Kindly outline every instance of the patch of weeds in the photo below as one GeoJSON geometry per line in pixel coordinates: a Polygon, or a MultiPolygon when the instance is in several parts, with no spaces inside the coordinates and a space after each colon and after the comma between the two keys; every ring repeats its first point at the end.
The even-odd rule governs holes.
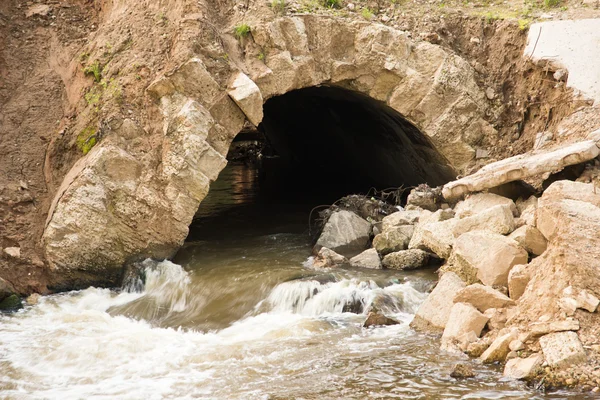
{"type": "Polygon", "coordinates": [[[246,37],[250,34],[251,30],[251,28],[248,24],[244,23],[234,27],[234,35],[239,39],[245,38],[246,37]]]}
{"type": "Polygon", "coordinates": [[[304,0],[302,3],[299,11],[303,13],[311,13],[319,9],[320,5],[319,1],[317,0],[304,0]]]}
{"type": "Polygon", "coordinates": [[[102,96],[102,91],[103,91],[102,87],[98,86],[93,86],[84,96],[86,103],[90,106],[97,106],[100,102],[100,100],[102,96]]]}
{"type": "Polygon", "coordinates": [[[518,26],[521,31],[528,29],[530,25],[531,21],[528,19],[519,19],[518,22],[518,26]]]}
{"type": "Polygon", "coordinates": [[[156,15],[157,23],[162,24],[163,24],[167,23],[168,19],[165,13],[166,12],[161,11],[156,15]]]}
{"type": "Polygon", "coordinates": [[[322,5],[327,8],[333,9],[334,8],[340,8],[341,6],[340,0],[323,0],[323,1],[322,5]]]}
{"type": "Polygon", "coordinates": [[[86,63],[90,56],[91,55],[87,52],[82,52],[79,57],[79,60],[81,64],[85,64],[86,63]]]}
{"type": "Polygon", "coordinates": [[[271,5],[271,9],[277,14],[285,14],[286,0],[272,0],[271,5]]]}
{"type": "Polygon", "coordinates": [[[97,60],[95,62],[86,66],[83,70],[83,71],[86,76],[91,75],[93,75],[94,79],[96,82],[100,82],[102,79],[102,68],[97,60]]]}
{"type": "Polygon", "coordinates": [[[97,142],[96,128],[92,126],[87,126],[77,137],[76,142],[77,146],[82,152],[85,155],[94,147],[97,142]]]}
{"type": "Polygon", "coordinates": [[[365,7],[365,8],[362,9],[361,14],[363,18],[367,20],[371,20],[374,16],[374,14],[370,9],[365,7]]]}
{"type": "Polygon", "coordinates": [[[544,0],[543,5],[544,3],[544,7],[549,8],[553,8],[558,7],[561,2],[561,0],[544,0]]]}

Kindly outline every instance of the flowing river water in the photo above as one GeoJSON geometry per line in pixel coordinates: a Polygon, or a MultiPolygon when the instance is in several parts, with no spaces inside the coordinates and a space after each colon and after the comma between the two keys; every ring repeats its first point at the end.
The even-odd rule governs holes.
{"type": "Polygon", "coordinates": [[[543,394],[514,381],[503,379],[499,368],[470,361],[478,376],[458,381],[449,376],[454,364],[465,359],[440,351],[437,338],[412,331],[408,325],[436,278],[432,271],[411,272],[359,270],[339,270],[320,273],[310,269],[310,239],[307,234],[307,216],[311,207],[302,202],[261,201],[257,186],[257,169],[237,163],[227,167],[205,200],[185,246],[172,261],[144,261],[145,281],[129,281],[121,291],[95,288],[43,297],[37,304],[10,315],[0,315],[0,398],[15,399],[346,399],[489,399],[584,398],[574,393],[543,394]],[[366,315],[347,312],[364,310],[373,303],[401,324],[387,327],[361,328],[366,315]]]}

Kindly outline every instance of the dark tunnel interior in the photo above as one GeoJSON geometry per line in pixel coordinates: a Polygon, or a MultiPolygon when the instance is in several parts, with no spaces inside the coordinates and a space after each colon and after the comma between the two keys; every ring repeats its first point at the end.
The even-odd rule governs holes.
{"type": "Polygon", "coordinates": [[[351,90],[330,86],[320,86],[297,90],[269,99],[264,105],[264,120],[257,128],[248,125],[235,139],[228,154],[228,165],[211,187],[207,198],[203,200],[190,230],[190,241],[220,231],[226,236],[231,231],[223,225],[231,225],[231,230],[246,225],[252,225],[254,230],[257,223],[276,223],[294,215],[298,226],[306,227],[307,217],[314,206],[331,204],[341,197],[351,194],[372,194],[373,190],[415,186],[422,183],[437,186],[452,180],[455,174],[445,158],[435,150],[429,139],[397,112],[383,103],[351,90]]]}

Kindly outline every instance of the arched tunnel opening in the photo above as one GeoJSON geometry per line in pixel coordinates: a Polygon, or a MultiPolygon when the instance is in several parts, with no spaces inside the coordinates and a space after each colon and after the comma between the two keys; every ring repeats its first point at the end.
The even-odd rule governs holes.
{"type": "Polygon", "coordinates": [[[213,184],[207,197],[200,206],[190,230],[189,240],[198,240],[242,230],[254,231],[264,225],[264,230],[283,228],[271,226],[288,222],[297,229],[306,229],[309,214],[314,206],[331,204],[341,197],[350,194],[366,194],[373,189],[409,187],[424,183],[435,187],[454,178],[455,174],[448,162],[434,147],[429,139],[399,113],[385,104],[355,91],[335,86],[318,86],[296,90],[269,99],[264,105],[264,119],[258,127],[246,126],[233,142],[228,155],[228,165],[213,184]]]}

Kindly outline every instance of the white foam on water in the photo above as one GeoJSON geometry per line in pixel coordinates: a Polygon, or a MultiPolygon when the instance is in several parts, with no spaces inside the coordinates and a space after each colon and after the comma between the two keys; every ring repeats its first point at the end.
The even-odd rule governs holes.
{"type": "Polygon", "coordinates": [[[45,297],[36,305],[11,316],[0,316],[0,366],[8,368],[0,379],[0,394],[9,398],[92,398],[96,399],[113,398],[149,399],[168,398],[264,398],[269,391],[269,381],[283,380],[297,371],[312,370],[315,359],[327,355],[298,356],[307,350],[306,344],[324,335],[334,342],[344,343],[342,332],[351,328],[359,335],[397,335],[406,330],[411,311],[426,295],[419,293],[406,283],[380,288],[372,281],[349,279],[321,284],[316,281],[292,281],[277,285],[265,301],[271,307],[267,311],[242,319],[219,331],[206,333],[172,328],[159,328],[144,320],[135,320],[121,315],[111,316],[107,310],[149,297],[173,312],[179,312],[190,306],[193,298],[189,291],[190,277],[179,265],[166,261],[147,266],[144,292],[139,293],[92,288],[81,291],[45,297]],[[365,317],[342,312],[346,302],[359,301],[366,307],[381,295],[397,296],[403,300],[396,305],[396,317],[405,323],[397,327],[361,330],[360,325],[365,317]]]}

